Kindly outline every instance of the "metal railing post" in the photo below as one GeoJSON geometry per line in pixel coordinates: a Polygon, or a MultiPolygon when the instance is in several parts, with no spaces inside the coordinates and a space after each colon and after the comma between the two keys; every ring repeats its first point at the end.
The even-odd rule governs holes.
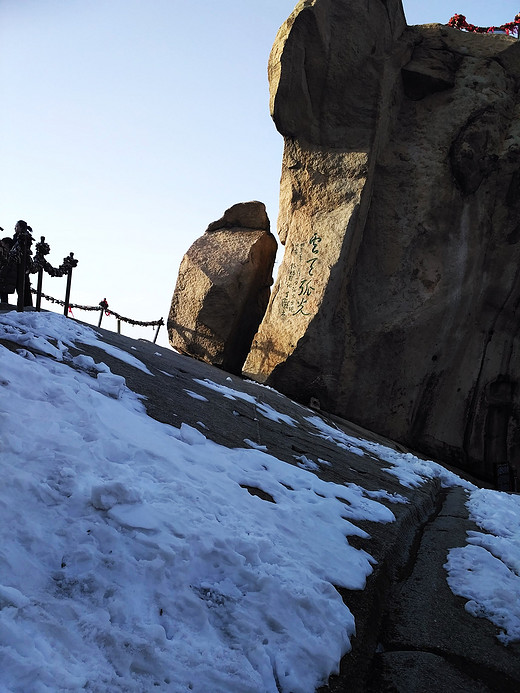
{"type": "Polygon", "coordinates": [[[108,305],[109,305],[105,297],[99,304],[101,310],[100,311],[100,315],[98,325],[99,328],[101,325],[103,315],[106,311],[108,309],[108,305]]]}
{"type": "MultiPolygon", "coordinates": [[[[39,313],[41,309],[42,288],[43,276],[43,268],[40,264],[38,271],[37,287],[36,304],[36,309],[39,313]]],[[[45,242],[45,237],[41,235],[41,242],[42,247],[45,242]]]]}
{"type": "Polygon", "coordinates": [[[158,325],[153,342],[155,344],[158,337],[159,331],[162,325],[164,325],[164,322],[162,318],[161,318],[158,324],[158,325]]]}
{"type": "Polygon", "coordinates": [[[43,275],[43,269],[40,267],[38,271],[37,289],[36,304],[36,311],[40,312],[41,308],[42,289],[43,275]]]}
{"type": "MultiPolygon", "coordinates": [[[[71,282],[73,265],[70,265],[67,274],[67,280],[65,300],[64,313],[65,317],[68,317],[70,298],[71,282]]],[[[71,252],[69,255],[70,260],[73,260],[74,254],[71,252]]]]}

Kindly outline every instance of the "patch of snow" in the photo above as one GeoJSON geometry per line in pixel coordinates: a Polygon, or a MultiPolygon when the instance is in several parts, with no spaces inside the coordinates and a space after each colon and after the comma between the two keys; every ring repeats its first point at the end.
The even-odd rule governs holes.
{"type": "Polygon", "coordinates": [[[257,411],[267,418],[277,423],[283,423],[294,427],[298,424],[293,418],[288,415],[278,412],[268,404],[261,402],[255,397],[224,385],[220,385],[208,379],[201,380],[199,379],[193,379],[198,383],[214,391],[219,393],[225,397],[232,400],[242,400],[254,405],[257,411]]]}
{"type": "Polygon", "coordinates": [[[267,451],[267,446],[256,443],[256,442],[246,438],[244,441],[245,444],[252,448],[259,450],[267,451]]]}
{"type": "Polygon", "coordinates": [[[347,434],[339,429],[328,424],[319,416],[305,417],[319,432],[319,437],[335,443],[339,447],[355,454],[370,455],[375,462],[382,461],[393,465],[389,468],[382,468],[386,472],[398,478],[401,485],[410,488],[421,486],[425,481],[437,478],[443,487],[461,486],[469,490],[476,488],[474,484],[467,481],[435,462],[421,459],[410,453],[402,453],[382,444],[357,438],[347,434]]]}
{"type": "Polygon", "coordinates": [[[2,314],[0,325],[0,335],[21,345],[32,348],[49,355],[61,361],[66,348],[78,343],[95,346],[103,350],[108,354],[148,374],[153,375],[143,363],[123,350],[103,342],[94,329],[81,324],[73,320],[51,312],[40,312],[32,311],[20,313],[15,311],[2,314]],[[55,340],[57,345],[50,344],[49,340],[55,340]]]}
{"type": "Polygon", "coordinates": [[[194,399],[206,402],[210,401],[207,398],[202,395],[191,390],[185,389],[184,390],[188,395],[194,399]]]}
{"type": "Polygon", "coordinates": [[[450,549],[445,567],[448,574],[448,583],[453,593],[468,600],[465,607],[469,614],[487,619],[501,629],[498,639],[505,644],[520,642],[520,496],[486,489],[475,489],[470,493],[467,505],[470,517],[483,531],[468,531],[467,546],[450,549]]]}
{"type": "Polygon", "coordinates": [[[200,445],[204,445],[207,441],[206,437],[199,431],[193,427],[185,423],[182,423],[180,429],[180,439],[184,442],[188,444],[193,446],[200,445]]]}
{"type": "Polygon", "coordinates": [[[319,465],[313,461],[302,454],[298,456],[294,455],[294,457],[297,461],[297,466],[303,469],[308,469],[306,470],[314,471],[319,469],[319,465]]]}
{"type": "Polygon", "coordinates": [[[227,386],[218,384],[208,379],[202,379],[194,378],[194,382],[195,382],[232,400],[240,399],[247,402],[254,404],[256,403],[256,399],[252,396],[246,393],[243,393],[227,386]]]}
{"type": "Polygon", "coordinates": [[[0,610],[9,607],[13,607],[17,609],[23,608],[27,606],[31,603],[29,599],[23,595],[20,591],[15,588],[6,586],[0,584],[0,610]]]}
{"type": "Polygon", "coordinates": [[[92,487],[90,500],[95,509],[102,510],[109,510],[118,504],[137,503],[141,501],[141,496],[136,490],[128,488],[126,485],[120,482],[110,482],[100,485],[96,485],[92,487]]]}
{"type": "Polygon", "coordinates": [[[274,408],[267,404],[257,400],[256,403],[256,407],[257,411],[263,415],[264,417],[277,423],[282,423],[288,425],[292,427],[296,427],[297,423],[295,419],[286,414],[281,413],[275,410],[274,408]]]}
{"type": "Polygon", "coordinates": [[[126,382],[124,377],[110,373],[100,372],[97,376],[97,381],[98,391],[106,395],[117,399],[121,399],[126,388],[126,382]]]}
{"type": "Polygon", "coordinates": [[[80,343],[95,346],[104,350],[109,355],[149,375],[153,375],[149,369],[138,359],[129,354],[125,351],[114,346],[102,342],[98,338],[93,339],[83,339],[80,343]]]}
{"type": "Polygon", "coordinates": [[[72,363],[77,367],[83,370],[87,371],[91,370],[92,371],[109,373],[110,371],[109,367],[102,362],[97,364],[92,357],[83,354],[79,354],[71,359],[72,363]]]}

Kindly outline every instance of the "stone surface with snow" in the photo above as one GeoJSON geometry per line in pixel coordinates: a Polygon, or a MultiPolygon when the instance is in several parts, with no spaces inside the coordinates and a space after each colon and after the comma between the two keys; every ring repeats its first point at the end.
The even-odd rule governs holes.
{"type": "Polygon", "coordinates": [[[364,663],[383,673],[379,621],[369,613],[376,593],[408,559],[421,522],[429,519],[442,488],[461,492],[474,522],[463,546],[450,546],[436,568],[447,590],[460,594],[459,616],[480,639],[484,623],[491,629],[493,646],[505,653],[494,667],[502,681],[515,682],[515,668],[507,663],[518,654],[520,615],[513,610],[504,618],[507,603],[520,600],[518,541],[519,508],[516,497],[480,490],[439,465],[420,459],[375,436],[297,405],[274,391],[152,345],[93,329],[59,315],[9,312],[0,314],[0,398],[3,483],[0,492],[0,687],[7,692],[87,690],[112,692],[153,690],[228,693],[311,692],[340,672],[351,682],[366,676],[364,663]],[[487,552],[476,576],[472,550],[487,552]]]}

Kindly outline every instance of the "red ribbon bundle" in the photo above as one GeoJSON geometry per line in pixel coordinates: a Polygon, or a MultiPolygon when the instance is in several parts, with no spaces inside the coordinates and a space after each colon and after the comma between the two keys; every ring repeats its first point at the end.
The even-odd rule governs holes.
{"type": "Polygon", "coordinates": [[[493,33],[497,31],[505,32],[507,35],[516,33],[517,37],[519,36],[520,20],[520,13],[515,16],[514,21],[500,26],[482,27],[476,26],[468,23],[465,16],[461,14],[456,14],[448,21],[448,26],[474,33],[493,33]]]}

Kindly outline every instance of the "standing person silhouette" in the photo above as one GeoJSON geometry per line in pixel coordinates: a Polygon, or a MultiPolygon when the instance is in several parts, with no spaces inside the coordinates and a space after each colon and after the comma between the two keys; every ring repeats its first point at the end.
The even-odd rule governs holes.
{"type": "Polygon", "coordinates": [[[31,257],[32,253],[31,246],[33,240],[31,227],[23,220],[19,220],[15,227],[15,232],[13,238],[13,247],[11,252],[18,258],[16,288],[18,298],[17,305],[17,310],[23,310],[24,307],[33,307],[29,274],[31,263],[31,257]]]}
{"type": "Polygon", "coordinates": [[[16,260],[10,253],[14,243],[12,237],[5,237],[0,240],[0,303],[9,303],[8,295],[15,292],[17,280],[17,264],[16,260]]]}

